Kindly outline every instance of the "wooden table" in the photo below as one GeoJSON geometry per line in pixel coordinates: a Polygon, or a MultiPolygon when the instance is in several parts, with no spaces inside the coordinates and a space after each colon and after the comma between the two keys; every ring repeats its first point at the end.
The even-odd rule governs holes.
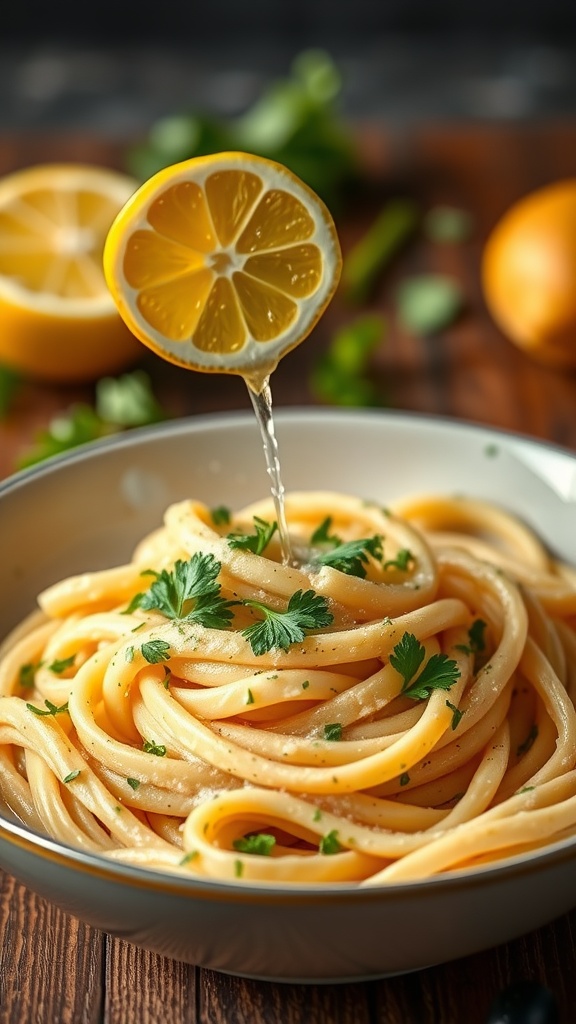
{"type": "MultiPolygon", "coordinates": [[[[389,315],[389,335],[375,361],[374,373],[389,406],[502,427],[576,449],[576,374],[542,369],[513,347],[492,324],[483,304],[478,271],[483,240],[498,217],[515,198],[554,179],[576,175],[576,123],[549,123],[526,126],[425,125],[387,132],[372,128],[362,134],[369,185],[350,202],[338,222],[345,251],[388,196],[416,196],[424,210],[441,202],[461,207],[472,213],[475,228],[468,242],[438,245],[419,240],[406,249],[383,281],[369,307],[389,315]],[[394,287],[404,274],[430,270],[450,274],[461,282],[468,306],[458,322],[435,338],[415,338],[400,330],[392,314],[394,287]]],[[[518,979],[537,979],[555,992],[563,1024],[573,1024],[576,1011],[576,912],[497,949],[412,975],[363,984],[321,987],[250,982],[171,962],[99,933],[63,915],[5,875],[0,877],[0,1024],[208,1024],[214,1022],[234,1024],[483,1024],[496,991],[518,979]]],[[[239,380],[183,373],[144,353],[142,361],[169,416],[247,407],[245,388],[239,380]]],[[[29,382],[21,390],[10,413],[0,425],[0,477],[10,474],[18,455],[52,415],[79,400],[92,401],[92,388],[48,387],[29,382]]],[[[37,162],[79,160],[119,167],[123,160],[118,145],[101,138],[20,136],[0,139],[0,174],[37,162]]],[[[284,360],[273,381],[275,406],[313,404],[308,385],[309,370],[336,326],[356,314],[337,297],[311,340],[284,360]]]]}

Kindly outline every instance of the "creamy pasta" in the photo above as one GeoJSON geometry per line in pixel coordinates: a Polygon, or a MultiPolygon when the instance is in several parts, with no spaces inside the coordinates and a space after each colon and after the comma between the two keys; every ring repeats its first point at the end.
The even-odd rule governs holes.
{"type": "Polygon", "coordinates": [[[191,500],[169,506],[162,525],[139,544],[129,564],[66,579],[39,594],[39,609],[4,641],[0,655],[0,795],[18,820],[69,845],[144,867],[236,882],[391,884],[481,865],[542,846],[576,832],[576,573],[551,556],[532,531],[504,509],[476,500],[428,496],[407,499],[388,508],[337,492],[288,494],[285,505],[296,564],[283,565],[271,499],[232,513],[191,500]]]}

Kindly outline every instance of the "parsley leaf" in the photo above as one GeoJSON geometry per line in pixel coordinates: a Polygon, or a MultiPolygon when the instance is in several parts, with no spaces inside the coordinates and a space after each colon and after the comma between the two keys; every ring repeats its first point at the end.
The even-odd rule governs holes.
{"type": "Polygon", "coordinates": [[[212,628],[226,628],[232,618],[231,608],[235,602],[228,601],[220,597],[221,585],[216,581],[222,564],[211,554],[196,552],[187,562],[177,561],[172,572],[165,569],[158,573],[150,569],[147,574],[154,576],[155,580],[147,591],[137,594],[132,600],[127,610],[129,614],[137,608],[148,610],[158,610],[169,619],[184,619],[212,628]]]}
{"type": "Polygon", "coordinates": [[[232,846],[239,852],[263,856],[270,856],[272,849],[276,843],[276,838],[272,835],[264,833],[252,834],[234,840],[232,846]]]}
{"type": "Polygon", "coordinates": [[[19,685],[23,688],[30,688],[34,686],[35,682],[35,676],[36,672],[41,666],[42,662],[36,663],[29,662],[21,665],[19,669],[18,680],[19,685]]]}
{"type": "Polygon", "coordinates": [[[162,757],[166,756],[167,749],[165,745],[159,745],[152,741],[144,740],[142,748],[143,751],[151,754],[157,756],[162,757]]]}
{"type": "Polygon", "coordinates": [[[395,559],[385,561],[383,567],[384,569],[391,568],[396,568],[402,571],[407,571],[412,563],[414,562],[414,557],[411,551],[407,548],[403,548],[398,551],[395,559]]]}
{"type": "Polygon", "coordinates": [[[324,725],[324,739],[330,741],[340,741],[342,737],[342,724],[337,722],[335,723],[329,723],[324,725]]]}
{"type": "Polygon", "coordinates": [[[74,654],[66,658],[53,661],[48,667],[49,670],[55,674],[60,674],[73,665],[76,655],[74,654]]]}
{"type": "Polygon", "coordinates": [[[78,777],[81,773],[81,769],[77,769],[72,771],[62,780],[65,785],[69,783],[78,777]]]}
{"type": "Polygon", "coordinates": [[[218,506],[210,510],[210,515],[215,526],[226,525],[230,522],[231,517],[231,513],[229,508],[225,506],[218,506]]]}
{"type": "Polygon", "coordinates": [[[456,649],[460,650],[467,654],[479,653],[484,651],[485,647],[485,640],[484,633],[487,626],[486,622],[481,619],[475,619],[468,631],[469,644],[456,645],[456,649]]]}
{"type": "Polygon", "coordinates": [[[157,639],[142,643],[141,650],[142,655],[149,664],[158,664],[170,658],[169,652],[170,648],[170,644],[164,640],[157,639]]]}
{"type": "Polygon", "coordinates": [[[342,540],[338,535],[330,533],[332,525],[332,516],[327,516],[311,535],[311,546],[317,546],[328,545],[335,547],[342,545],[342,540]]]}
{"type": "Polygon", "coordinates": [[[425,648],[413,634],[405,633],[398,644],[394,648],[389,660],[392,665],[404,679],[401,694],[415,700],[423,700],[429,697],[433,689],[449,690],[460,676],[460,672],[455,661],[442,652],[432,655],[416,679],[414,679],[425,657],[425,648]]]}
{"type": "Polygon", "coordinates": [[[458,726],[464,714],[464,712],[452,703],[447,700],[446,705],[452,712],[452,718],[451,727],[454,731],[458,726]]]}
{"type": "Polygon", "coordinates": [[[57,706],[50,701],[46,699],[45,704],[47,710],[41,709],[30,703],[27,703],[26,706],[30,711],[39,716],[55,716],[60,713],[68,713],[68,702],[60,706],[57,706]]]}
{"type": "Polygon", "coordinates": [[[255,515],[253,518],[255,533],[251,534],[241,533],[237,532],[228,534],[227,538],[229,545],[232,549],[236,549],[247,550],[258,555],[262,554],[279,526],[276,521],[269,523],[255,515]]]}
{"type": "Polygon", "coordinates": [[[320,839],[319,848],[319,853],[325,855],[332,855],[341,852],[343,848],[342,847],[338,840],[338,834],[337,830],[332,830],[320,839]]]}
{"type": "Polygon", "coordinates": [[[245,600],[244,604],[264,614],[263,620],[256,622],[242,631],[242,635],[249,640],[253,653],[258,656],[274,649],[281,649],[287,651],[292,644],[300,642],[304,639],[306,631],[329,626],[333,620],[333,615],[329,612],[327,599],[311,590],[304,591],[300,590],[292,594],[285,612],[276,611],[257,601],[245,600]]]}
{"type": "Polygon", "coordinates": [[[365,566],[368,561],[368,554],[379,560],[382,556],[382,539],[378,534],[370,538],[360,539],[339,544],[331,550],[319,554],[315,559],[316,563],[334,568],[349,575],[365,578],[366,574],[365,566]]]}

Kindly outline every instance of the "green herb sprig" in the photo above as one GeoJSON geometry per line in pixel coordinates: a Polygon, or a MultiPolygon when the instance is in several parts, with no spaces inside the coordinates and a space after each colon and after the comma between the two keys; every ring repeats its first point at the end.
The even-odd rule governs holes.
{"type": "Polygon", "coordinates": [[[292,644],[302,642],[307,632],[323,628],[333,624],[333,615],[328,609],[327,599],[311,590],[304,591],[299,590],[292,595],[284,612],[273,609],[258,601],[246,600],[242,603],[263,615],[261,620],[242,630],[242,634],[249,642],[253,653],[258,656],[274,649],[288,650],[292,644]]]}
{"type": "Polygon", "coordinates": [[[389,658],[390,663],[402,677],[403,681],[401,695],[417,700],[427,699],[434,689],[449,690],[461,675],[456,662],[443,653],[436,653],[430,657],[423,669],[419,672],[426,655],[426,649],[413,634],[406,632],[395,646],[389,658]]]}

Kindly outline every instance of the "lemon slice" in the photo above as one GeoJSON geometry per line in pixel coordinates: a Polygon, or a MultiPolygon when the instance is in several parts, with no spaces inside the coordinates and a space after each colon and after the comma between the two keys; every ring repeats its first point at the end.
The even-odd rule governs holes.
{"type": "Polygon", "coordinates": [[[53,381],[77,381],[94,379],[105,373],[112,373],[136,359],[141,349],[118,314],[102,273],[102,251],[112,220],[138,185],[131,177],[102,167],[73,164],[48,164],[23,169],[0,179],[0,361],[32,376],[53,381]]]}
{"type": "Polygon", "coordinates": [[[258,388],[285,353],[300,343],[310,332],[328,304],[338,284],[342,260],[337,234],[330,212],[312,190],[281,164],[245,153],[227,152],[196,158],[165,168],[151,178],[132,196],[114,221],[104,247],[105,278],[120,312],[133,334],[158,354],[178,365],[202,371],[236,373],[258,388]]]}

